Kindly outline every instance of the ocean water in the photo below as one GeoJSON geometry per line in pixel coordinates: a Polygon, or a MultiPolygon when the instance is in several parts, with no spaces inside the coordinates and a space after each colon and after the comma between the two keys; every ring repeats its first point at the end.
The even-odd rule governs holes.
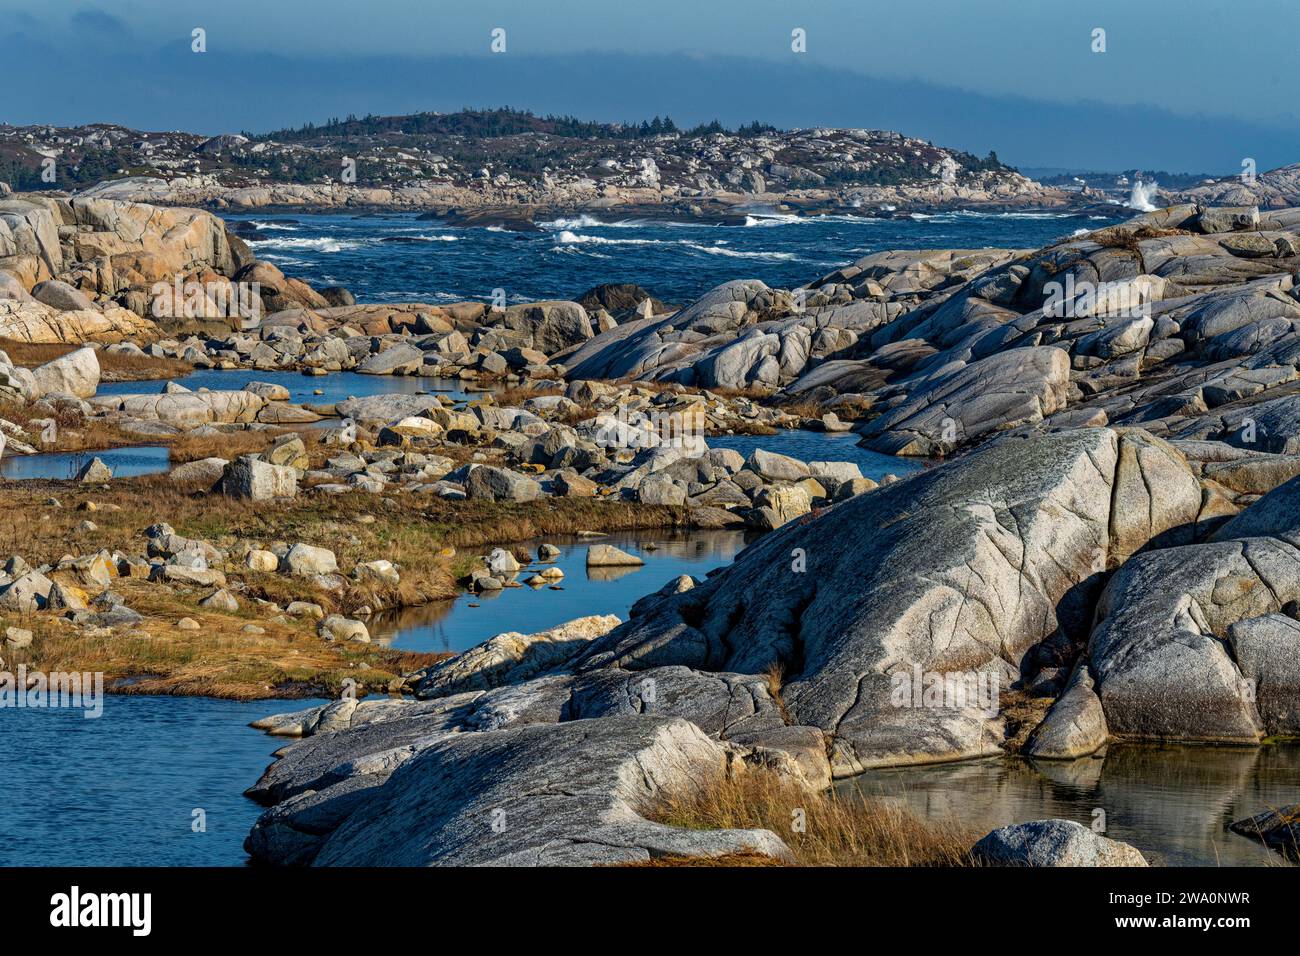
{"type": "Polygon", "coordinates": [[[893,219],[841,216],[805,218],[754,211],[742,226],[621,220],[616,213],[548,221],[539,232],[517,233],[494,227],[457,228],[417,219],[415,214],[273,214],[228,216],[249,223],[251,246],[257,256],[314,285],[344,285],[361,301],[425,301],[430,303],[491,299],[493,289],[504,289],[509,302],[576,298],[595,285],[613,282],[635,282],[665,302],[683,305],[726,280],[754,278],[783,289],[799,286],[867,254],[890,249],[931,248],[1037,247],[1080,231],[1099,228],[1120,220],[1061,213],[993,213],[953,212],[893,219]]]}
{"type": "Polygon", "coordinates": [[[108,696],[99,719],[87,719],[77,709],[6,709],[0,712],[3,739],[8,753],[4,799],[0,801],[0,866],[239,866],[247,859],[241,844],[262,809],[242,794],[272,761],[272,753],[291,741],[248,728],[247,723],[269,714],[301,709],[323,702],[315,700],[276,700],[249,702],[179,697],[108,696]]]}

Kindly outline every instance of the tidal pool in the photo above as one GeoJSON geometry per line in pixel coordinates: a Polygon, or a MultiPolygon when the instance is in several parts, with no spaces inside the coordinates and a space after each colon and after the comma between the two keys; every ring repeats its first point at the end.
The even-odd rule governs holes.
{"type": "Polygon", "coordinates": [[[48,480],[66,480],[74,478],[79,470],[94,457],[101,458],[117,478],[131,477],[166,472],[170,469],[169,448],[161,445],[140,445],[108,449],[73,452],[55,452],[26,455],[6,454],[0,457],[0,477],[13,480],[43,479],[48,480]]]}
{"type": "Polygon", "coordinates": [[[555,566],[565,572],[557,591],[545,586],[535,590],[527,585],[444,601],[379,616],[369,622],[372,638],[400,649],[416,651],[462,651],[506,630],[533,633],[582,616],[613,613],[625,620],[634,601],[685,573],[701,579],[712,569],[730,563],[745,545],[746,533],[741,531],[703,531],[675,533],[661,529],[617,534],[586,540],[564,535],[535,540],[526,544],[535,558],[537,546],[545,541],[558,545],[562,553],[555,562],[533,562],[515,577],[520,582],[542,567],[555,566]],[[643,558],[644,567],[586,568],[586,553],[590,544],[610,544],[643,558]]]}
{"type": "Polygon", "coordinates": [[[1124,744],[1111,745],[1102,756],[1070,761],[1033,761],[1013,756],[937,765],[870,771],[836,785],[841,794],[862,794],[897,801],[926,818],[964,823],[981,833],[1009,824],[1049,818],[1069,819],[1089,827],[1104,813],[1105,835],[1137,846],[1155,866],[1233,866],[1288,865],[1281,855],[1227,829],[1229,823],[1300,801],[1300,743],[1250,747],[1124,744]]]}

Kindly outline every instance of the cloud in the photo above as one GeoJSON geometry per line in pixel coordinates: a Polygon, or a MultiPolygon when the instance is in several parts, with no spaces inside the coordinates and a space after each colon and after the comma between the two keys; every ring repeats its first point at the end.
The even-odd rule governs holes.
{"type": "Polygon", "coordinates": [[[132,36],[132,31],[125,21],[103,10],[84,8],[73,13],[69,19],[70,25],[75,33],[84,37],[88,35],[100,40],[107,38],[123,39],[132,36]]]}

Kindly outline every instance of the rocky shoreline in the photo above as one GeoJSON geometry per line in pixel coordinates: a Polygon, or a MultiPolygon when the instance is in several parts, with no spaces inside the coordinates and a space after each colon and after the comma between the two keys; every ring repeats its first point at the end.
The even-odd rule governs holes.
{"type": "MultiPolygon", "coordinates": [[[[499,528],[555,512],[763,531],[733,563],[701,579],[683,576],[638,601],[627,620],[600,615],[534,634],[504,634],[449,660],[384,659],[385,700],[356,697],[262,722],[268,731],[297,737],[249,793],[268,807],[246,844],[255,861],[284,865],[592,864],[744,854],[790,860],[790,836],[760,829],[691,830],[656,822],[652,807],[662,796],[746,774],[771,775],[813,792],[868,769],[1019,753],[1041,760],[1078,760],[1116,741],[1185,741],[1257,747],[1299,735],[1300,451],[1293,438],[1300,400],[1300,210],[1178,205],[1038,250],[881,251],[791,291],[737,279],[676,310],[639,294],[513,306],[354,303],[345,289],[317,290],[258,261],[211,214],[85,198],[0,199],[0,338],[87,346],[33,367],[0,361],[9,440],[35,450],[42,417],[164,441],[253,442],[246,453],[198,458],[149,486],[185,523],[164,512],[132,529],[110,517],[138,488],[90,460],[71,492],[105,510],[72,530],[89,549],[31,565],[15,552],[0,581],[7,661],[41,653],[58,630],[91,641],[143,630],[157,638],[203,627],[329,648],[317,673],[366,662],[365,611],[426,598],[450,574],[483,591],[515,584],[520,556],[480,538],[482,562],[430,549],[437,537],[404,544],[402,555],[360,552],[347,536],[381,518],[389,533],[490,515],[499,528]],[[855,431],[872,451],[945,459],[935,467],[877,485],[852,463],[708,448],[710,435],[801,426],[855,431]],[[466,400],[435,394],[387,394],[312,405],[255,376],[265,370],[437,376],[485,389],[466,400]],[[244,388],[98,395],[103,350],[132,350],[204,368],[250,369],[244,388]],[[255,282],[260,306],[255,326],[210,293],[197,309],[159,318],[155,285],[212,289],[255,282]]],[[[1127,865],[1145,862],[1133,848],[1052,821],[989,835],[970,854],[984,864],[1127,865]]],[[[1295,824],[1284,814],[1239,825],[1265,839],[1295,824]]],[[[9,517],[8,541],[31,534],[9,517]]]]}

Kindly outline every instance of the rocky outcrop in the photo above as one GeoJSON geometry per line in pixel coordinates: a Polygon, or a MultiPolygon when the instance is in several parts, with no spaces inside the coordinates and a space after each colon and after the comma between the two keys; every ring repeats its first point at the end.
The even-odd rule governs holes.
{"type": "Polygon", "coordinates": [[[244,845],[255,860],[280,864],[351,865],[585,865],[641,861],[666,855],[711,856],[742,851],[784,857],[788,852],[778,837],[764,830],[687,831],[649,822],[640,814],[663,794],[686,793],[724,777],[729,764],[728,751],[685,720],[635,716],[554,724],[546,719],[550,696],[534,683],[531,696],[508,688],[493,694],[469,693],[416,705],[341,701],[312,716],[288,715],[267,720],[266,726],[324,727],[286,750],[248,795],[275,805],[261,816],[244,845]]]}
{"type": "MultiPolygon", "coordinates": [[[[974,699],[945,707],[900,701],[899,689],[911,690],[914,672],[969,675],[989,688],[1016,682],[1038,646],[1060,632],[1079,644],[1086,638],[1092,606],[1114,545],[1126,554],[1136,546],[1137,528],[1112,541],[1112,501],[1125,499],[1146,472],[1118,468],[1126,444],[1147,440],[1100,428],[996,443],[954,464],[916,475],[837,505],[815,521],[787,526],[751,547],[731,566],[696,588],[677,594],[595,642],[576,665],[580,673],[612,666],[633,670],[673,665],[712,671],[761,673],[778,663],[786,675],[781,694],[793,723],[817,727],[830,738],[835,775],[846,776],[874,766],[996,753],[1002,740],[996,705],[974,699]]],[[[1199,492],[1185,485],[1182,507],[1154,513],[1144,532],[1153,538],[1174,530],[1170,523],[1197,511],[1199,492]]],[[[1179,467],[1179,455],[1169,448],[1170,469],[1179,467]]]]}
{"type": "Polygon", "coordinates": [[[0,273],[12,276],[22,294],[0,295],[0,335],[30,342],[66,342],[148,340],[158,335],[151,318],[179,313],[155,307],[161,302],[171,306],[171,286],[191,281],[225,284],[252,258],[240,241],[228,237],[224,224],[210,213],[89,197],[57,198],[41,194],[25,194],[0,200],[0,273]]]}

